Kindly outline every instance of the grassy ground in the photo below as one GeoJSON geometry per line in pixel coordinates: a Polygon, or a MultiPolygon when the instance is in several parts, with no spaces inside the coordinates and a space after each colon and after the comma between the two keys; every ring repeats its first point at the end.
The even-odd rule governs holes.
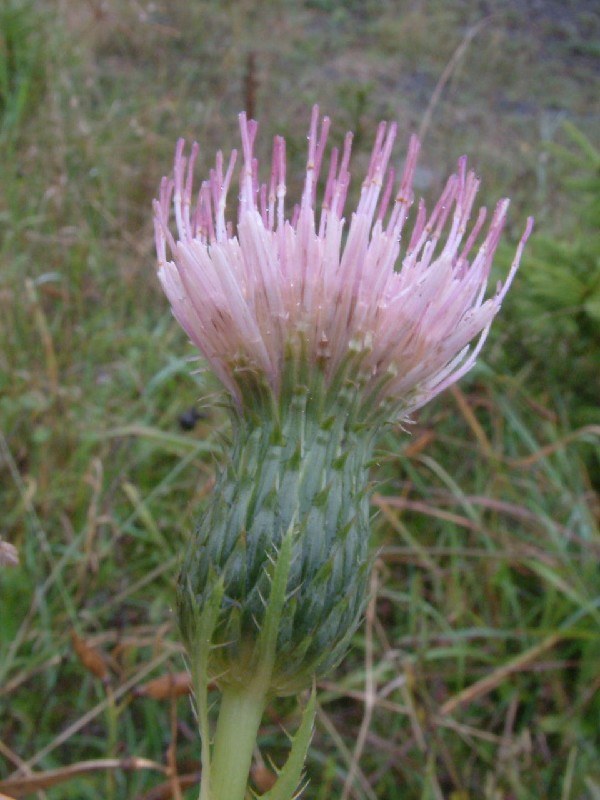
{"type": "MultiPolygon", "coordinates": [[[[467,152],[484,180],[483,200],[514,196],[508,235],[515,239],[528,212],[537,216],[538,235],[586,238],[592,235],[564,183],[569,170],[544,144],[568,143],[560,123],[566,118],[590,136],[600,116],[594,86],[600,24],[593,2],[332,2],[154,2],[9,0],[0,11],[0,534],[19,548],[21,566],[0,571],[0,782],[0,794],[56,799],[194,798],[199,747],[188,696],[145,686],[150,679],[177,674],[185,668],[171,613],[178,555],[212,482],[225,420],[212,401],[213,383],[188,362],[193,352],[174,322],[155,280],[150,203],[179,135],[199,138],[205,168],[217,147],[236,147],[236,112],[246,105],[260,118],[263,156],[275,131],[287,135],[293,185],[301,172],[309,105],[316,101],[332,116],[337,138],[349,127],[357,132],[355,164],[360,173],[377,119],[397,118],[403,136],[419,128],[425,140],[419,187],[431,201],[459,154],[467,152]],[[178,417],[195,405],[203,414],[192,432],[182,430],[178,417]],[[51,769],[62,782],[51,788],[51,769]]],[[[420,413],[410,433],[391,432],[381,444],[377,470],[386,483],[373,499],[378,559],[368,617],[349,659],[321,688],[318,726],[309,757],[307,799],[596,800],[600,797],[600,596],[598,510],[598,416],[575,425],[577,391],[541,368],[520,338],[531,322],[516,300],[528,283],[520,278],[482,363],[468,380],[420,413]]],[[[281,728],[294,729],[298,716],[293,702],[273,705],[261,734],[261,748],[281,760],[286,744],[281,728]]],[[[593,317],[585,336],[599,341],[593,317]]],[[[590,376],[593,351],[582,348],[590,376]]],[[[499,261],[499,275],[510,257],[508,248],[499,261]]]]}

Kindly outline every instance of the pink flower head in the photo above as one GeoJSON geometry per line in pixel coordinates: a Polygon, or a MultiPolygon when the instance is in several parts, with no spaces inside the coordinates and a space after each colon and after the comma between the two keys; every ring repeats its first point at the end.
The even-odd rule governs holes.
{"type": "Polygon", "coordinates": [[[285,139],[275,137],[269,183],[260,183],[253,150],[258,124],[240,114],[242,162],[237,223],[226,219],[226,201],[238,154],[233,150],[226,169],[221,151],[194,201],[191,184],[199,146],[194,143],[186,159],[183,139],[177,143],[173,178],[163,178],[159,200],[154,202],[158,275],[178,321],[243,411],[251,375],[262,379],[277,397],[286,383],[286,369],[300,358],[332,388],[353,380],[371,407],[392,404],[397,414],[408,415],[472,368],[515,274],[534,220],[528,220],[506,280],[490,298],[485,298],[491,264],[504,225],[509,200],[500,200],[484,235],[486,209],[480,209],[473,225],[467,229],[480,181],[461,158],[431,214],[420,199],[410,233],[404,231],[413,198],[412,184],[420,145],[413,135],[400,181],[389,165],[397,125],[380,123],[358,203],[345,235],[344,205],[350,182],[351,133],[347,133],[342,150],[332,149],[324,180],[320,182],[330,121],[326,116],[321,122],[315,106],[310,124],[306,170],[301,201],[287,218],[285,139]],[[169,230],[170,204],[174,206],[178,239],[169,230]]]}

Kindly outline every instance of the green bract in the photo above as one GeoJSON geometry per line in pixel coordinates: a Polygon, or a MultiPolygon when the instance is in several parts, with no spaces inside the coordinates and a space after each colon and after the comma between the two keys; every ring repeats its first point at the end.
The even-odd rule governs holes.
{"type": "Polygon", "coordinates": [[[234,416],[232,449],[187,551],[179,581],[178,602],[179,621],[185,642],[191,650],[198,635],[198,609],[206,605],[216,589],[224,594],[211,641],[201,645],[210,648],[207,678],[225,685],[246,682],[256,671],[260,655],[258,641],[271,598],[272,578],[285,537],[291,537],[291,556],[273,663],[270,693],[281,695],[294,692],[309,685],[315,674],[322,674],[342,658],[363,611],[370,560],[369,551],[368,462],[372,451],[373,431],[357,425],[352,410],[356,393],[349,387],[342,388],[335,398],[319,396],[320,388],[298,385],[282,404],[280,412],[248,417],[234,416]]]}

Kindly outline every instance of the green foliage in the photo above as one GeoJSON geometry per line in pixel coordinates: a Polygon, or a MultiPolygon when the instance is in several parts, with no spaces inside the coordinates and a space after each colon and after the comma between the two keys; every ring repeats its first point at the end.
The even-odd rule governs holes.
{"type": "Polygon", "coordinates": [[[5,0],[0,9],[0,132],[6,135],[13,135],[25,116],[41,98],[44,85],[42,49],[44,45],[42,32],[40,29],[41,15],[31,0],[5,0]]]}
{"type": "Polygon", "coordinates": [[[528,381],[539,391],[545,388],[560,394],[561,402],[572,424],[576,426],[600,422],[600,373],[596,357],[600,350],[600,193],[600,152],[575,126],[566,124],[564,128],[571,147],[552,147],[557,170],[563,178],[560,189],[566,196],[570,208],[556,228],[543,227],[532,240],[512,305],[514,311],[509,349],[513,365],[525,362],[528,381]]]}

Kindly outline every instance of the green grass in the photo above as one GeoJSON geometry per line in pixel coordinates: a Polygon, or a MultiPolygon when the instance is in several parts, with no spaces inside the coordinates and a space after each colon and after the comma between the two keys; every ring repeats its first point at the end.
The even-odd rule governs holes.
{"type": "MultiPolygon", "coordinates": [[[[399,118],[402,138],[420,125],[445,66],[482,15],[476,2],[307,3],[61,3],[11,3],[10,26],[4,17],[0,69],[0,535],[18,546],[21,565],[0,571],[0,777],[65,768],[90,759],[114,759],[109,765],[29,795],[53,799],[151,800],[153,787],[165,782],[170,744],[179,775],[195,773],[200,749],[189,699],[158,700],[135,693],[146,680],[185,668],[172,617],[178,555],[211,486],[226,424],[209,375],[194,371],[193,351],[176,325],[155,280],[150,204],[179,135],[199,138],[204,169],[218,147],[236,147],[236,113],[243,105],[247,54],[255,52],[262,157],[274,131],[288,136],[292,187],[300,178],[309,107],[316,99],[333,118],[336,138],[350,125],[359,132],[354,163],[363,165],[378,118],[399,118]],[[105,681],[83,664],[73,645],[73,631],[104,658],[105,681]],[[196,403],[205,413],[191,433],[180,430],[178,416],[196,403]],[[148,758],[163,769],[126,769],[123,758],[148,758]]],[[[348,660],[321,687],[318,726],[309,757],[307,799],[597,800],[599,796],[600,535],[597,529],[599,420],[586,413],[586,424],[577,424],[577,395],[566,371],[540,370],[540,352],[520,348],[532,306],[516,302],[529,283],[519,278],[481,364],[468,380],[420,413],[409,434],[391,431],[380,445],[375,472],[385,481],[373,502],[378,559],[369,616],[348,660]]],[[[484,180],[484,200],[515,196],[508,235],[515,239],[527,213],[535,214],[544,239],[592,241],[592,230],[564,182],[569,167],[543,146],[551,138],[569,148],[571,139],[552,123],[557,108],[590,137],[594,115],[592,47],[599,33],[593,4],[532,19],[514,2],[487,21],[457,58],[426,129],[421,187],[430,201],[459,154],[467,152],[484,180]]],[[[270,709],[261,733],[261,748],[282,762],[286,745],[281,726],[294,731],[299,719],[295,702],[281,701],[270,709]]],[[[521,271],[542,256],[534,239],[521,271]]],[[[590,374],[593,355],[576,349],[590,374]]]]}

